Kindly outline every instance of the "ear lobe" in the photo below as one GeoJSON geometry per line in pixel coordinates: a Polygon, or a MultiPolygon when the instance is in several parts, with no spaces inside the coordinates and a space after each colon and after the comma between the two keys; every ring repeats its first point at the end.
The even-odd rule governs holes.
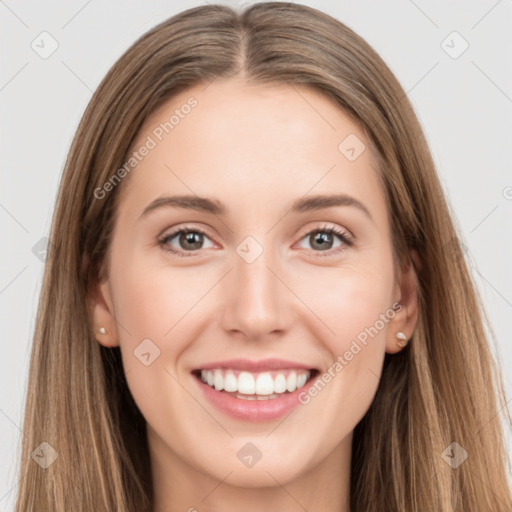
{"type": "Polygon", "coordinates": [[[110,296],[110,289],[108,280],[95,284],[91,289],[87,298],[88,307],[92,321],[95,337],[98,342],[104,346],[109,347],[119,346],[117,329],[112,302],[110,296]]]}
{"type": "Polygon", "coordinates": [[[416,269],[421,269],[421,261],[416,251],[411,250],[411,258],[406,267],[402,269],[401,274],[398,278],[399,280],[400,297],[397,301],[402,306],[390,323],[386,339],[386,352],[391,354],[401,351],[412,336],[419,316],[418,296],[419,282],[416,269]],[[399,334],[397,338],[397,333],[403,333],[405,338],[399,334]]]}

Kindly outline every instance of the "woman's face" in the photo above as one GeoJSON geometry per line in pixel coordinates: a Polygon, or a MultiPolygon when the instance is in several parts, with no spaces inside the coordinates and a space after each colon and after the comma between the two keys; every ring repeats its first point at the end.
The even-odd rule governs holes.
{"type": "Polygon", "coordinates": [[[147,423],[150,449],[154,468],[177,468],[244,486],[283,485],[321,466],[334,470],[349,457],[353,430],[370,406],[379,383],[384,355],[398,351],[395,333],[401,330],[409,336],[413,327],[414,294],[409,275],[394,274],[389,212],[366,135],[346,114],[319,93],[300,86],[250,85],[234,79],[190,88],[161,106],[145,123],[129,153],[135,166],[119,185],[120,201],[108,259],[108,279],[102,283],[94,309],[95,324],[106,327],[109,333],[97,336],[103,345],[120,345],[129,388],[147,423]]]}

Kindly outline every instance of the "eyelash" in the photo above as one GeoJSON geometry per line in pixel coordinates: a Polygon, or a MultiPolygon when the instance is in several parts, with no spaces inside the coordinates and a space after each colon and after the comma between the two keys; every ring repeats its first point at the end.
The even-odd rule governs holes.
{"type": "MultiPolygon", "coordinates": [[[[341,241],[343,245],[337,248],[324,251],[312,251],[318,253],[319,257],[331,256],[343,252],[348,247],[353,246],[353,241],[350,235],[345,231],[334,227],[324,226],[324,227],[313,229],[306,233],[300,240],[301,240],[315,233],[327,233],[337,235],[341,241]]],[[[166,235],[158,240],[158,245],[162,247],[163,249],[180,257],[193,257],[193,253],[197,251],[186,251],[192,254],[184,254],[183,251],[179,251],[171,248],[167,245],[168,241],[173,239],[177,235],[183,233],[200,233],[206,237],[210,238],[206,232],[198,228],[186,226],[166,235]]]]}

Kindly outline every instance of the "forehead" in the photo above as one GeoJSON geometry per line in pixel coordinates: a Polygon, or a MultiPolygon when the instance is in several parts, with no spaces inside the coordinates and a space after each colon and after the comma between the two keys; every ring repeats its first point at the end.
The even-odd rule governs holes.
{"type": "Polygon", "coordinates": [[[290,195],[291,200],[309,193],[340,192],[368,196],[374,201],[383,199],[370,142],[361,127],[331,100],[319,92],[300,85],[275,84],[249,84],[238,79],[230,79],[194,86],[169,99],[148,117],[132,145],[129,154],[145,146],[150,147],[123,185],[128,196],[135,195],[148,201],[163,192],[221,196],[223,202],[243,204],[245,196],[271,203],[290,195]]]}

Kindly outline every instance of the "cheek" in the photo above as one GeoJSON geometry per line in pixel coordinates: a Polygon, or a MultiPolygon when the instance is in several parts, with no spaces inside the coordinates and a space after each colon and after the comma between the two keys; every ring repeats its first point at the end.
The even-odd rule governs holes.
{"type": "Polygon", "coordinates": [[[122,257],[118,254],[118,264],[112,275],[113,295],[117,318],[122,327],[118,330],[122,346],[133,348],[144,339],[149,338],[167,352],[170,348],[177,353],[181,352],[180,340],[181,336],[175,336],[178,331],[191,322],[194,308],[212,285],[206,274],[191,267],[182,267],[174,269],[161,258],[149,257],[140,252],[130,255],[126,254],[122,257]],[[172,348],[168,343],[172,337],[172,348]]]}
{"type": "Polygon", "coordinates": [[[378,262],[352,264],[337,268],[324,268],[313,272],[308,279],[304,279],[304,273],[294,271],[289,275],[301,275],[301,279],[295,279],[294,290],[313,314],[302,316],[302,319],[311,318],[310,330],[326,332],[326,335],[320,339],[333,357],[343,353],[350,347],[352,340],[357,339],[364,341],[366,332],[368,339],[383,340],[390,317],[395,315],[392,309],[393,273],[391,259],[378,262]],[[372,333],[371,339],[367,331],[372,333]],[[377,334],[373,328],[377,328],[377,334]]]}

